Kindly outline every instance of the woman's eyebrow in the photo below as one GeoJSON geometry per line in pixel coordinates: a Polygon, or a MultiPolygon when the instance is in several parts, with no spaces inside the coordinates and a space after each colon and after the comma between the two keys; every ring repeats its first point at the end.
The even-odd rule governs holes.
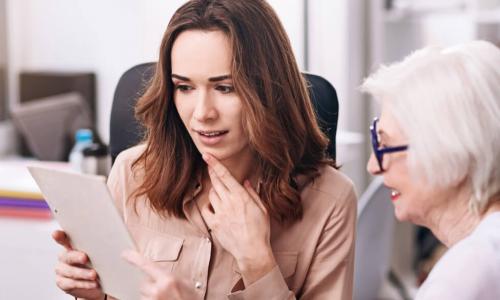
{"type": "MultiPolygon", "coordinates": [[[[222,75],[218,76],[208,78],[209,82],[215,82],[231,79],[231,75],[222,75]]],[[[191,80],[190,78],[176,74],[172,74],[171,77],[174,78],[184,81],[190,82],[191,80]]]]}
{"type": "Polygon", "coordinates": [[[182,81],[188,81],[188,82],[192,80],[187,77],[181,76],[182,75],[172,74],[171,77],[174,78],[178,79],[182,81]]]}
{"type": "Polygon", "coordinates": [[[228,79],[232,78],[231,77],[231,75],[220,75],[222,76],[211,77],[209,78],[209,82],[215,82],[222,81],[228,79]]]}
{"type": "Polygon", "coordinates": [[[175,74],[172,74],[171,77],[174,78],[178,79],[182,81],[186,81],[188,82],[192,80],[187,77],[175,74]]]}

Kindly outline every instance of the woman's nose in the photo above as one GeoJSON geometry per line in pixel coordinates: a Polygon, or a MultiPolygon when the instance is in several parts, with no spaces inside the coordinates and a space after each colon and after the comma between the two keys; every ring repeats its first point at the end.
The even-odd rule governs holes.
{"type": "Polygon", "coordinates": [[[368,172],[373,175],[377,175],[381,173],[381,171],[377,161],[375,157],[374,153],[372,153],[367,163],[367,167],[366,167],[368,172]]]}
{"type": "Polygon", "coordinates": [[[193,117],[198,121],[204,121],[216,118],[217,116],[217,110],[215,106],[214,99],[210,96],[208,92],[202,91],[197,97],[196,101],[196,105],[193,113],[193,117]]]}

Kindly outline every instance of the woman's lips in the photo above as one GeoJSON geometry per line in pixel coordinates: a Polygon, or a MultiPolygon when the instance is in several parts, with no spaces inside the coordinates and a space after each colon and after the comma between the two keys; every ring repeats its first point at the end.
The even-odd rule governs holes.
{"type": "Polygon", "coordinates": [[[227,130],[217,131],[200,131],[195,131],[198,135],[200,141],[204,144],[210,146],[216,145],[218,143],[225,137],[228,132],[227,130]]]}
{"type": "Polygon", "coordinates": [[[393,202],[397,200],[400,196],[401,195],[400,192],[393,190],[392,189],[391,195],[391,199],[393,202]]]}

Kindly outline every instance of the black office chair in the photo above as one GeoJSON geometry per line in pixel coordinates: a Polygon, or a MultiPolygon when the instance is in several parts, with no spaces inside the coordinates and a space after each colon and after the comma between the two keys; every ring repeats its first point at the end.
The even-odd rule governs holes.
{"type": "MultiPolygon", "coordinates": [[[[116,88],[112,108],[110,124],[110,152],[113,162],[118,154],[124,150],[139,143],[142,139],[144,130],[134,117],[134,107],[137,100],[144,92],[147,83],[154,73],[155,63],[145,63],[133,67],[125,72],[121,77],[116,88]]],[[[318,117],[321,128],[330,139],[330,143],[327,150],[329,155],[334,159],[336,154],[336,145],[335,141],[338,117],[338,100],[335,88],[325,79],[319,76],[310,74],[304,74],[308,83],[310,95],[312,99],[313,105],[318,117]]]]}

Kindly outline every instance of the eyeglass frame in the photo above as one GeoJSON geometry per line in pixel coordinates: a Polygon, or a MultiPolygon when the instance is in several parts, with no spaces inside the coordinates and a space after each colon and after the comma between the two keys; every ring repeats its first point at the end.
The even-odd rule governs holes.
{"type": "Polygon", "coordinates": [[[408,145],[404,145],[387,147],[379,148],[380,146],[378,138],[377,128],[377,124],[380,118],[375,117],[370,128],[371,135],[372,149],[376,159],[379,166],[380,172],[384,172],[383,163],[383,154],[390,153],[406,151],[409,147],[408,145]]]}

